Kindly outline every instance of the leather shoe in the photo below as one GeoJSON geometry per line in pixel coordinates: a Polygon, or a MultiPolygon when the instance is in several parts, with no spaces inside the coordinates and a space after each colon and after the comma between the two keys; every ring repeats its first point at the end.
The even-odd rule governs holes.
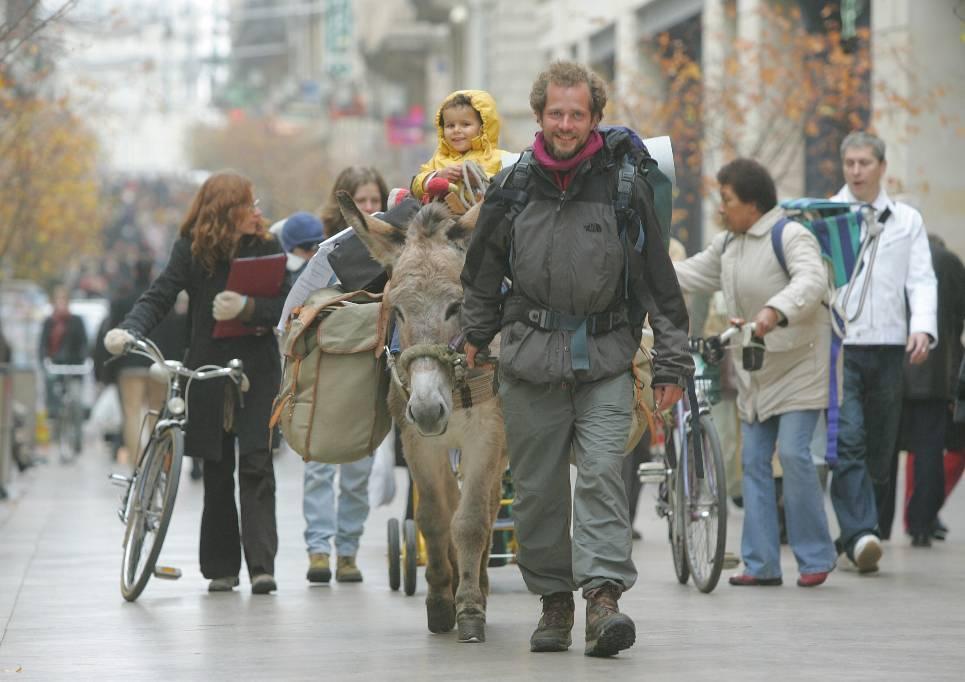
{"type": "Polygon", "coordinates": [[[911,544],[913,547],[926,548],[931,547],[931,539],[929,533],[913,533],[911,544]]]}
{"type": "Polygon", "coordinates": [[[729,584],[735,586],[781,586],[783,582],[781,577],[771,578],[758,578],[746,573],[729,577],[729,584]]]}
{"type": "Polygon", "coordinates": [[[830,572],[826,571],[824,572],[808,573],[806,574],[802,573],[797,581],[797,585],[801,587],[814,587],[823,584],[826,580],[830,572]]]}

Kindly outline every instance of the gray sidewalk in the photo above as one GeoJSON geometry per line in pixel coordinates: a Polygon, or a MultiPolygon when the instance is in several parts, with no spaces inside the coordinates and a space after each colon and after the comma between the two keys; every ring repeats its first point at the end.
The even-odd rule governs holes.
{"type": "MultiPolygon", "coordinates": [[[[539,600],[528,594],[514,565],[490,570],[494,589],[489,602],[488,642],[480,645],[457,644],[454,635],[429,635],[425,625],[423,581],[413,598],[389,591],[385,556],[387,519],[403,512],[404,482],[393,506],[372,511],[358,560],[366,576],[363,585],[308,586],[301,514],[301,461],[296,457],[276,460],[280,548],[277,565],[278,593],[252,597],[247,581],[233,594],[209,595],[196,565],[201,486],[184,475],[175,514],[162,555],[162,564],[181,567],[185,576],[178,582],[151,581],[136,604],[124,603],[118,587],[122,527],[115,516],[120,490],[107,483],[107,456],[95,447],[71,467],[48,463],[20,479],[20,497],[0,507],[0,679],[204,679],[581,680],[607,676],[615,679],[758,680],[798,679],[965,680],[965,492],[959,490],[942,514],[952,534],[930,550],[912,549],[904,536],[886,543],[881,574],[867,578],[839,568],[824,586],[809,591],[795,586],[796,571],[791,553],[784,552],[785,586],[778,588],[733,588],[723,581],[711,596],[677,584],[673,574],[665,526],[653,513],[652,488],[645,490],[637,525],[646,538],[634,548],[641,579],[620,604],[637,622],[638,644],[615,660],[588,659],[582,655],[583,603],[579,601],[573,649],[563,654],[529,654],[527,640],[539,614],[539,600]]],[[[740,516],[732,513],[729,548],[738,551],[740,516]]]]}

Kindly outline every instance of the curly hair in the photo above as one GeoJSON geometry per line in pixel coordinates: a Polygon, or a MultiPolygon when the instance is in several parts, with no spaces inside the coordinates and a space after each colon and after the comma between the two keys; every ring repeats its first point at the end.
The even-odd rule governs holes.
{"type": "Polygon", "coordinates": [[[179,236],[191,238],[191,254],[211,274],[218,263],[230,261],[235,255],[242,235],[235,227],[245,216],[245,212],[251,209],[254,200],[252,182],[240,174],[226,171],[211,175],[203,184],[195,196],[179,231],[179,236]]]}
{"type": "Polygon", "coordinates": [[[607,101],[606,85],[602,78],[586,67],[578,63],[566,61],[556,61],[538,75],[533,84],[530,95],[530,107],[537,116],[541,116],[546,105],[548,86],[552,84],[563,87],[573,87],[585,82],[589,88],[591,99],[591,115],[602,117],[607,101]]]}
{"type": "Polygon", "coordinates": [[[385,211],[388,198],[388,188],[380,173],[374,167],[358,166],[349,166],[342,170],[337,177],[326,203],[319,211],[319,216],[323,223],[325,238],[329,238],[345,229],[347,225],[335,197],[338,191],[343,190],[354,196],[359,188],[368,184],[377,184],[381,198],[381,210],[385,211]]]}

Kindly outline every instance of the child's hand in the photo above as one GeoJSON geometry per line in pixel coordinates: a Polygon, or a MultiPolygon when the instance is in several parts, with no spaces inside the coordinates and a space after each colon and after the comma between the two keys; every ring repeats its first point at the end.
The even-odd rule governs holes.
{"type": "Polygon", "coordinates": [[[462,181],[462,163],[447,167],[437,172],[437,176],[444,177],[449,183],[458,183],[462,181]]]}

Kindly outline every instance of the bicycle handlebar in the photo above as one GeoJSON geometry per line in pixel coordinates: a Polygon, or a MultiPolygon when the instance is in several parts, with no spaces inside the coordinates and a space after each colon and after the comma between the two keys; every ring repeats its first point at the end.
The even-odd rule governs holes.
{"type": "Polygon", "coordinates": [[[145,357],[154,362],[154,366],[170,375],[174,375],[192,380],[205,380],[223,377],[229,378],[240,387],[247,384],[248,380],[244,373],[242,360],[236,359],[230,360],[227,367],[222,367],[214,365],[205,365],[194,370],[184,367],[182,363],[172,360],[166,360],[154,343],[147,339],[135,337],[135,339],[125,347],[124,352],[145,357]]]}

